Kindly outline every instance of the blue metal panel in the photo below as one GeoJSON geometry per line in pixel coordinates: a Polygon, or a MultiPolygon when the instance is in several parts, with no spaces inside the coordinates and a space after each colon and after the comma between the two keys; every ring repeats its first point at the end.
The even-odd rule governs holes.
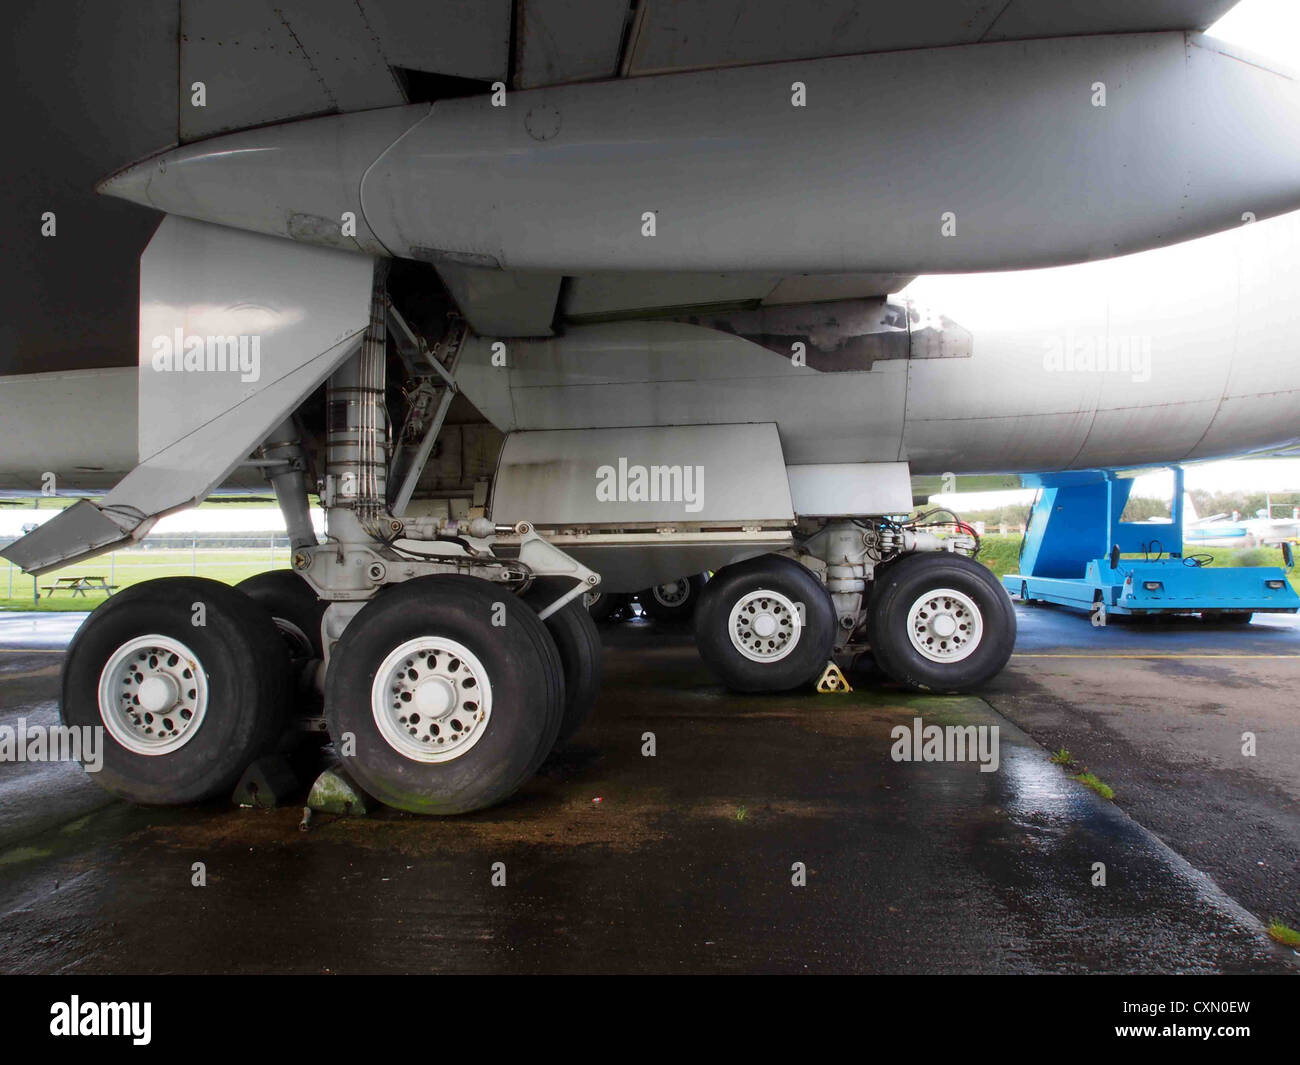
{"type": "Polygon", "coordinates": [[[1054,578],[1083,578],[1086,560],[1106,553],[1109,548],[1107,515],[1108,485],[1104,480],[1085,484],[1043,487],[1034,506],[1020,557],[1020,572],[1034,576],[1054,578]]]}

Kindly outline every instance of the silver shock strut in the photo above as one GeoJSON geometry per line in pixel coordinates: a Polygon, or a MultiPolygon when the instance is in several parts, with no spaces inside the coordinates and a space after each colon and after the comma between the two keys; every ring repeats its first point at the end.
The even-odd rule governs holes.
{"type": "Polygon", "coordinates": [[[330,538],[344,543],[385,539],[386,493],[389,440],[388,416],[385,401],[386,373],[386,264],[376,263],[370,322],[359,351],[330,376],[327,386],[327,420],[325,505],[330,538]]]}

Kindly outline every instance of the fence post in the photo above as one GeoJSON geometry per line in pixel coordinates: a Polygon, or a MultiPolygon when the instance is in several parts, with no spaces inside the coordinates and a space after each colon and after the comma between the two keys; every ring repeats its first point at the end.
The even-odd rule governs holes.
{"type": "Polygon", "coordinates": [[[192,576],[197,576],[197,535],[192,538],[192,576]]]}

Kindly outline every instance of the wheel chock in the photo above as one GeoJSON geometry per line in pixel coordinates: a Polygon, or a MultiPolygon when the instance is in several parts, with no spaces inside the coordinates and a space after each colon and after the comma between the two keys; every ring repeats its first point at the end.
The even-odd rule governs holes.
{"type": "Polygon", "coordinates": [[[853,692],[852,688],[844,674],[835,662],[831,661],[827,665],[816,685],[816,691],[820,694],[853,692]]]}
{"type": "Polygon", "coordinates": [[[334,766],[322,772],[315,781],[308,796],[307,805],[310,810],[346,816],[366,816],[368,812],[365,795],[341,766],[334,766]]]}
{"type": "Polygon", "coordinates": [[[268,755],[252,763],[243,773],[232,794],[232,803],[243,808],[261,808],[268,809],[277,807],[299,790],[300,784],[299,778],[284,757],[277,755],[268,755]]]}

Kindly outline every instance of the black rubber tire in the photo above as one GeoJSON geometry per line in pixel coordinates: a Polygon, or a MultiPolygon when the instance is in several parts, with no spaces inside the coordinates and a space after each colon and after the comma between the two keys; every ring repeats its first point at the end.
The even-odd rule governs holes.
{"type": "Polygon", "coordinates": [[[625,607],[629,600],[629,595],[618,593],[597,593],[596,600],[586,608],[593,620],[599,625],[615,620],[614,615],[625,607]]]}
{"type": "Polygon", "coordinates": [[[851,682],[855,684],[872,684],[879,683],[883,678],[883,673],[870,650],[854,654],[850,665],[846,672],[851,682]]]}
{"type": "Polygon", "coordinates": [[[421,814],[450,815],[481,809],[503,801],[531,777],[554,746],[563,716],[565,693],[562,664],[555,643],[534,611],[525,603],[489,582],[467,576],[438,574],[392,585],[371,601],[349,623],[331,654],[326,678],[325,711],[328,730],[345,767],[364,789],[389,806],[421,814]],[[371,709],[371,689],[376,671],[390,652],[403,642],[424,635],[442,635],[466,645],[485,665],[492,688],[492,712],[482,738],[461,756],[448,762],[426,763],[407,758],[387,743],[377,727],[371,709]],[[505,605],[505,625],[494,626],[499,604],[505,605]],[[355,747],[350,753],[346,735],[353,736],[355,747]]]}
{"type": "Polygon", "coordinates": [[[129,639],[148,634],[169,635],[193,650],[207,678],[210,704],[192,739],[173,753],[152,756],[137,754],[118,744],[106,728],[102,730],[103,765],[91,778],[114,795],[142,804],[175,806],[229,793],[250,763],[273,750],[283,730],[290,697],[288,657],[278,633],[264,609],[223,582],[191,577],[171,577],[146,581],[119,592],[96,609],[78,631],[70,645],[63,666],[61,716],[65,726],[103,726],[97,695],[100,675],[111,654],[129,639]],[[204,604],[205,625],[193,625],[195,603],[204,604]]]}
{"type": "Polygon", "coordinates": [[[924,552],[908,556],[893,564],[873,585],[868,611],[868,634],[877,663],[889,677],[912,688],[931,692],[958,693],[980,687],[1004,668],[1014,648],[1017,626],[1012,601],[1001,584],[985,566],[964,556],[946,552],[924,552]],[[985,629],[979,645],[966,659],[946,665],[928,660],[913,647],[906,631],[908,611],[926,589],[949,588],[970,596],[979,608],[985,629]]]}
{"type": "Polygon", "coordinates": [[[321,622],[328,603],[317,598],[315,591],[300,575],[292,570],[275,570],[254,575],[238,583],[235,587],[263,606],[270,614],[290,651],[290,657],[297,659],[323,658],[321,639],[321,622]]]}
{"type": "Polygon", "coordinates": [[[657,622],[664,624],[685,624],[691,621],[699,604],[701,591],[706,583],[704,575],[694,575],[683,579],[687,581],[688,589],[686,597],[678,603],[669,605],[661,602],[656,598],[654,586],[638,593],[638,599],[644,613],[657,622]]]}
{"type": "MultiPolygon", "coordinates": [[[[603,676],[603,650],[597,625],[578,596],[543,621],[556,646],[562,665],[565,684],[565,706],[556,742],[561,745],[574,735],[591,716],[598,697],[603,676]]],[[[563,578],[542,578],[537,580],[524,597],[524,601],[535,610],[544,609],[574,583],[563,578]]]]}
{"type": "Polygon", "coordinates": [[[764,555],[720,569],[703,587],[695,617],[695,638],[698,651],[708,667],[730,689],[742,692],[774,692],[790,690],[815,681],[830,660],[837,631],[835,613],[828,591],[806,567],[784,556],[764,555]],[[732,643],[728,629],[730,614],[736,603],[748,593],[763,589],[776,591],[804,607],[804,617],[798,643],[786,657],[767,663],[753,661],[740,653],[732,643]]]}

